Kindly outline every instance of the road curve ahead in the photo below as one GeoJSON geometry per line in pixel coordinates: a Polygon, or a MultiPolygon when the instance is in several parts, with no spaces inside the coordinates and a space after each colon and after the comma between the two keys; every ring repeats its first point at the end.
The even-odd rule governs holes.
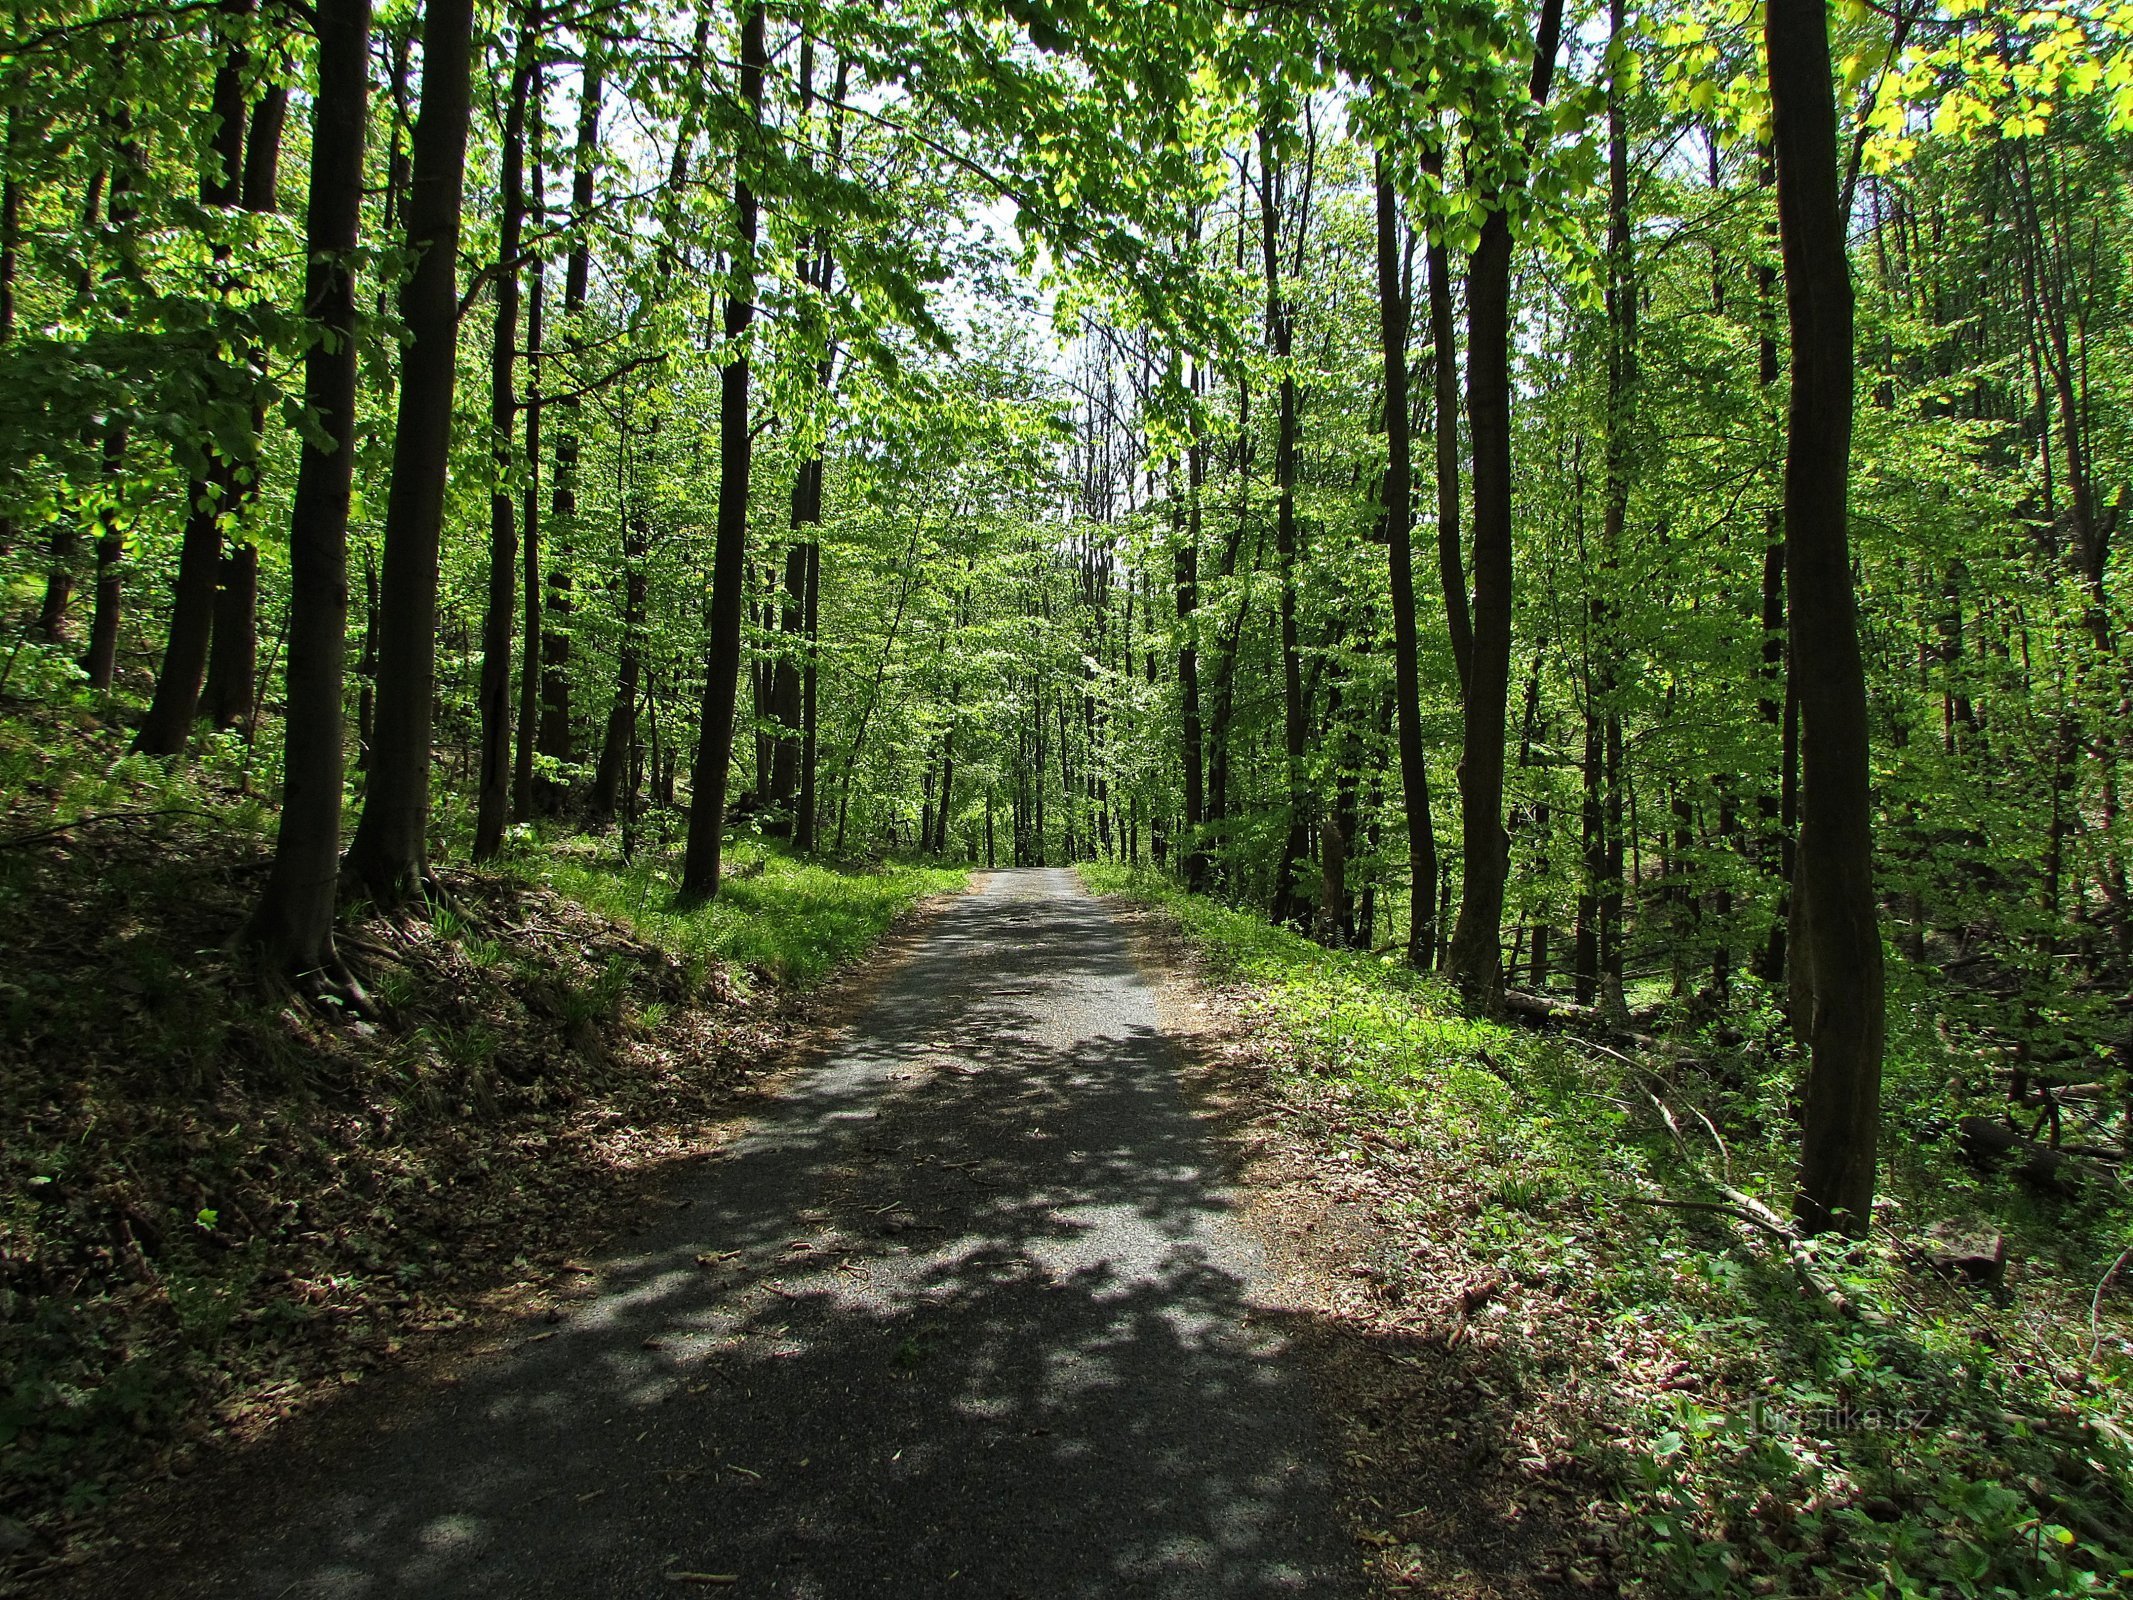
{"type": "Polygon", "coordinates": [[[221,1572],[170,1570],[175,1593],[291,1597],[672,1596],[699,1585],[738,1595],[806,1597],[1338,1597],[1359,1591],[1302,1374],[1247,1305],[1260,1257],[1230,1211],[1209,1139],[1183,1101],[1152,999],[1110,917],[1065,870],[996,872],[938,914],[823,1058],[675,1198],[686,1203],[599,1262],[599,1291],[557,1328],[470,1372],[289,1492],[269,1535],[225,1553],[221,1572]]]}

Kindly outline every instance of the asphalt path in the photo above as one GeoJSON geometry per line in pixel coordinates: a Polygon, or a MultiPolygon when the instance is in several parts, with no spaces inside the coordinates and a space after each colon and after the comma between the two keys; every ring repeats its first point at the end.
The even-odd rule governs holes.
{"type": "Polygon", "coordinates": [[[1360,1588],[1305,1381],[1270,1320],[1250,1310],[1262,1256],[1232,1209],[1211,1139],[1180,1093],[1176,1055],[1120,931],[1069,871],[992,873],[936,915],[833,1042],[741,1136],[689,1178],[657,1225],[595,1261],[597,1292],[505,1352],[411,1402],[387,1429],[328,1458],[270,1530],[220,1550],[217,1571],[170,1571],[174,1593],[269,1597],[670,1596],[692,1591],[798,1597],[1348,1596],[1360,1588]]]}

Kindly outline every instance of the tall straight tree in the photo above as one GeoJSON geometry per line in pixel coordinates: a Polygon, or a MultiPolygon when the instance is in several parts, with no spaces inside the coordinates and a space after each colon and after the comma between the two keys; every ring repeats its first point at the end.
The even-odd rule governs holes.
{"type": "MultiPolygon", "coordinates": [[[[526,294],[527,394],[521,409],[525,418],[525,478],[522,503],[521,565],[522,615],[517,725],[512,776],[511,811],[514,820],[527,821],[533,813],[534,746],[538,736],[542,578],[540,512],[541,508],[542,341],[544,337],[546,261],[537,248],[525,263],[530,283],[526,294]]],[[[537,235],[545,224],[545,185],[541,156],[544,140],[543,83],[537,71],[532,92],[531,171],[528,189],[528,214],[537,235]]]]}
{"type": "Polygon", "coordinates": [[[1793,889],[1795,991],[1807,1004],[1794,1018],[1810,1049],[1796,1217],[1803,1229],[1863,1235],[1870,1224],[1875,1185],[1884,1022],[1883,959],[1874,893],[1867,709],[1848,541],[1848,493],[1854,382],[1853,299],[1838,185],[1838,133],[1825,0],[1768,0],[1765,29],[1781,242],[1792,353],[1784,505],[1791,658],[1800,711],[1801,821],[1793,889]]]}
{"type": "MultiPolygon", "coordinates": [[[[1464,870],[1460,907],[1447,962],[1469,1004],[1491,1012],[1501,1005],[1503,982],[1500,931],[1508,870],[1508,841],[1503,820],[1505,735],[1512,626],[1512,468],[1510,355],[1511,191],[1500,181],[1486,197],[1487,212],[1468,272],[1467,406],[1473,462],[1474,604],[1472,656],[1466,683],[1463,745],[1460,769],[1464,870]]],[[[1563,0],[1543,0],[1528,91],[1535,109],[1546,103],[1560,41],[1563,0]]]]}
{"type": "MultiPolygon", "coordinates": [[[[1261,229],[1267,300],[1268,339],[1278,370],[1276,450],[1276,551],[1279,570],[1278,633],[1282,680],[1287,818],[1282,857],[1277,866],[1272,910],[1276,921],[1303,920],[1309,915],[1309,896],[1298,887],[1299,864],[1309,853],[1309,794],[1303,770],[1308,736],[1306,697],[1302,678],[1297,615],[1298,524],[1296,510],[1298,400],[1293,361],[1294,308],[1284,289],[1279,232],[1283,222],[1285,172],[1270,132],[1263,129],[1260,138],[1262,190],[1261,229]]],[[[1305,179],[1294,222],[1297,231],[1296,272],[1300,274],[1303,247],[1308,233],[1312,166],[1307,159],[1305,179]]]]}
{"type": "MultiPolygon", "coordinates": [[[[230,509],[233,537],[223,551],[217,575],[213,643],[200,704],[201,715],[219,729],[229,729],[250,718],[257,699],[259,554],[256,542],[242,534],[246,511],[260,493],[260,465],[267,418],[264,403],[254,401],[248,456],[236,464],[230,509]]],[[[241,207],[255,216],[276,210],[280,151],[288,93],[286,83],[271,83],[254,106],[248,126],[241,207]]]]}
{"type": "Polygon", "coordinates": [[[421,103],[413,138],[413,167],[405,236],[416,263],[401,296],[401,318],[410,338],[401,366],[397,423],[385,517],[378,625],[377,701],[368,787],[345,867],[351,877],[381,905],[396,906],[422,891],[426,878],[440,537],[451,442],[458,314],[456,273],[469,116],[473,0],[431,0],[425,16],[421,103]]]}
{"type": "MultiPolygon", "coordinates": [[[[581,404],[574,393],[559,402],[550,533],[552,548],[542,620],[541,667],[541,715],[536,748],[539,754],[562,764],[574,760],[570,674],[570,623],[573,607],[570,559],[576,530],[578,469],[582,445],[578,419],[581,404]]],[[[576,145],[572,160],[571,242],[566,261],[561,323],[566,347],[575,352],[583,342],[579,323],[590,290],[591,218],[598,161],[598,143],[608,46],[598,21],[586,26],[576,145]]],[[[536,798],[550,811],[561,803],[565,786],[536,778],[536,798]]]]}
{"type": "Polygon", "coordinates": [[[1404,277],[1397,195],[1380,154],[1375,173],[1376,247],[1388,460],[1381,491],[1381,514],[1388,551],[1388,571],[1394,634],[1397,739],[1407,819],[1411,887],[1407,955],[1410,966],[1427,967],[1435,945],[1434,914],[1437,861],[1420,711],[1419,636],[1412,573],[1412,454],[1408,354],[1410,309],[1404,277]]]}
{"type": "MultiPolygon", "coordinates": [[[[167,757],[183,751],[198,707],[208,662],[224,518],[236,487],[232,463],[212,450],[207,475],[190,482],[166,645],[151,704],[132,746],[136,752],[167,757]]],[[[204,216],[235,209],[242,191],[247,106],[243,89],[247,55],[240,39],[227,40],[211,92],[210,114],[214,121],[198,192],[204,216]]],[[[248,18],[252,0],[229,0],[221,13],[235,26],[248,18]]],[[[228,244],[218,239],[212,247],[217,279],[226,279],[228,244]]]]}
{"type": "MultiPolygon", "coordinates": [[[[129,427],[123,419],[105,418],[102,431],[102,471],[96,506],[99,535],[95,548],[95,571],[88,647],[82,663],[92,689],[107,690],[112,687],[124,590],[124,566],[128,548],[127,528],[121,513],[120,487],[129,444],[129,427]]],[[[126,231],[139,215],[138,181],[145,169],[146,156],[135,134],[131,110],[122,104],[110,115],[113,143],[107,221],[121,232],[120,257],[126,262],[136,251],[126,231]]]]}
{"type": "Polygon", "coordinates": [[[492,859],[501,848],[510,810],[512,748],[511,665],[516,592],[517,524],[511,476],[517,407],[515,381],[520,309],[520,254],[526,211],[525,173],[526,133],[540,34],[536,11],[530,5],[520,11],[516,57],[507,92],[500,164],[499,246],[495,280],[491,372],[492,483],[488,586],[483,628],[483,656],[478,694],[481,745],[473,858],[492,859]]]}
{"type": "MultiPolygon", "coordinates": [[[[1471,671],[1472,625],[1461,533],[1459,422],[1460,394],[1456,322],[1448,246],[1441,228],[1424,243],[1435,420],[1433,432],[1437,520],[1436,537],[1440,585],[1446,608],[1447,629],[1462,697],[1471,671]]],[[[1442,133],[1435,129],[1422,157],[1424,172],[1443,183],[1442,133]]]]}
{"type": "Polygon", "coordinates": [[[1607,330],[1606,432],[1600,570],[1587,611],[1589,678],[1585,700],[1583,840],[1584,905],[1590,913],[1581,930],[1578,970],[1583,992],[1621,1013],[1623,948],[1622,719],[1617,699],[1619,689],[1617,609],[1613,593],[1626,535],[1633,469],[1632,443],[1638,370],[1638,286],[1630,211],[1627,84],[1632,59],[1624,39],[1624,0],[1610,0],[1610,41],[1614,45],[1608,92],[1609,193],[1605,303],[1607,330]]]}
{"type": "Polygon", "coordinates": [[[333,931],[343,797],[343,682],[348,606],[347,536],[352,486],[358,366],[353,258],[361,214],[369,80],[370,0],[315,0],[319,83],[313,107],[304,313],[314,326],[305,361],[305,403],[313,424],[303,442],[291,519],[291,603],[286,673],[285,768],[282,814],[269,880],[242,936],[266,971],[285,978],[337,968],[333,931]]]}
{"type": "Polygon", "coordinates": [[[1186,452],[1186,491],[1174,558],[1175,611],[1178,624],[1177,666],[1180,712],[1180,738],[1185,834],[1181,858],[1187,887],[1197,893],[1206,886],[1208,858],[1204,835],[1205,813],[1204,746],[1200,701],[1198,633],[1199,585],[1198,553],[1202,530],[1202,495],[1206,467],[1202,420],[1198,400],[1204,374],[1197,362],[1192,369],[1190,432],[1186,452]]]}
{"type": "Polygon", "coordinates": [[[766,16],[762,0],[754,0],[742,16],[740,43],[740,88],[747,121],[741,148],[736,151],[734,189],[735,245],[723,318],[726,343],[720,391],[720,468],[706,664],[681,888],[686,895],[711,897],[718,888],[735,707],[742,653],[748,499],[752,446],[748,336],[754,313],[758,202],[750,181],[754,141],[762,138],[766,16]]]}

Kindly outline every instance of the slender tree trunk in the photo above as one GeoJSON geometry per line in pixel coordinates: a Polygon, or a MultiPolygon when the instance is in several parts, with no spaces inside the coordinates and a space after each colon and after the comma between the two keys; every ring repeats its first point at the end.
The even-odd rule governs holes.
{"type": "MultiPolygon", "coordinates": [[[[1474,643],[1465,699],[1464,740],[1460,771],[1465,872],[1459,916],[1451,939],[1450,966],[1470,1005],[1491,1013],[1501,1005],[1503,982],[1500,931],[1508,868],[1508,843],[1503,822],[1504,746],[1511,645],[1512,597],[1512,529],[1510,335],[1511,230],[1503,195],[1492,196],[1468,276],[1468,416],[1472,439],[1474,519],[1474,643]]],[[[1560,40],[1562,0],[1544,0],[1537,31],[1530,95],[1536,109],[1545,104],[1560,40]]]]}
{"type": "MultiPolygon", "coordinates": [[[[521,577],[522,615],[519,657],[518,709],[512,782],[511,816],[517,821],[529,821],[534,812],[534,758],[539,729],[542,590],[541,498],[542,356],[546,262],[537,250],[527,264],[530,278],[527,300],[528,377],[525,416],[524,460],[526,472],[522,501],[521,577]]],[[[537,233],[545,226],[545,187],[540,155],[545,117],[540,76],[537,72],[533,96],[532,163],[528,199],[530,217],[537,233]]]]}
{"type": "Polygon", "coordinates": [[[379,905],[397,906],[420,892],[426,880],[439,547],[450,453],[457,328],[457,260],[470,99],[472,0],[432,0],[425,21],[421,109],[413,139],[413,174],[406,214],[406,241],[418,259],[401,297],[401,318],[412,339],[403,356],[392,473],[386,506],[380,604],[377,703],[372,765],[362,813],[347,856],[346,871],[379,905]]]}
{"type": "MultiPolygon", "coordinates": [[[[953,713],[943,735],[939,804],[931,848],[936,857],[945,855],[953,806],[955,720],[953,713]]],[[[948,704],[952,707],[959,703],[960,684],[951,688],[948,704]]]]}
{"type": "MultiPolygon", "coordinates": [[[[264,405],[256,402],[252,412],[249,455],[232,465],[228,510],[233,540],[223,552],[217,574],[212,646],[199,711],[215,727],[226,730],[253,718],[259,699],[258,668],[258,548],[244,533],[250,509],[258,500],[267,415],[264,405]]],[[[241,206],[257,216],[277,210],[280,151],[288,92],[286,84],[271,84],[254,107],[247,136],[241,206]]],[[[263,357],[255,351],[251,358],[256,367],[263,365],[263,357]]]]}
{"type": "Polygon", "coordinates": [[[1205,472],[1204,449],[1196,423],[1188,446],[1186,495],[1174,558],[1175,607],[1179,628],[1177,671],[1179,690],[1184,817],[1186,835],[1183,865],[1186,888],[1197,893],[1206,887],[1207,853],[1201,830],[1206,820],[1197,636],[1198,584],[1198,549],[1201,531],[1201,497],[1205,472]]]}
{"type": "MultiPolygon", "coordinates": [[[[818,723],[820,539],[809,540],[804,611],[806,656],[802,674],[802,739],[800,781],[794,845],[801,854],[812,854],[816,847],[817,819],[817,751],[818,723]]],[[[815,521],[820,522],[821,475],[818,467],[813,488],[815,521]]]]}
{"type": "Polygon", "coordinates": [[[804,646],[805,591],[807,566],[806,501],[810,464],[805,464],[794,479],[792,501],[792,525],[794,537],[785,554],[777,616],[781,647],[772,669],[770,712],[776,728],[767,805],[771,820],[766,824],[790,837],[798,780],[801,709],[800,653],[804,646]]]}
{"type": "Polygon", "coordinates": [[[1437,855],[1421,724],[1418,626],[1412,575],[1412,460],[1407,347],[1410,313],[1403,281],[1398,201],[1380,156],[1375,176],[1376,245],[1388,458],[1380,513],[1386,536],[1394,638],[1397,738],[1408,834],[1411,892],[1406,960],[1418,970],[1427,966],[1435,941],[1432,887],[1437,875],[1437,855]]]}
{"type": "MultiPolygon", "coordinates": [[[[771,811],[799,851],[813,849],[813,790],[811,726],[815,652],[813,587],[819,576],[819,526],[822,515],[823,450],[819,441],[796,469],[790,504],[793,544],[787,555],[784,574],[783,647],[775,668],[772,698],[779,743],[773,761],[771,811]]],[[[800,252],[799,273],[803,284],[826,298],[835,266],[825,233],[811,238],[800,252]]],[[[814,96],[814,38],[804,32],[801,43],[798,86],[803,120],[812,115],[814,96]]],[[[831,135],[833,172],[840,162],[846,67],[840,66],[831,135]]],[[[826,402],[833,381],[835,348],[828,343],[816,366],[817,394],[826,402]]],[[[806,301],[804,314],[811,327],[819,322],[813,301],[806,301]]],[[[802,161],[812,171],[812,158],[803,145],[802,161]]]]}
{"type": "MultiPolygon", "coordinates": [[[[747,336],[754,314],[757,200],[748,178],[753,150],[743,150],[736,162],[734,201],[736,248],[723,322],[728,347],[721,375],[720,426],[720,475],[705,680],[682,881],[684,894],[707,897],[717,894],[735,709],[742,652],[748,497],[752,444],[747,336]]],[[[752,0],[741,22],[740,88],[748,113],[747,140],[762,138],[766,14],[762,0],[752,0]]]]}
{"type": "MultiPolygon", "coordinates": [[[[1302,682],[1297,620],[1297,520],[1296,515],[1297,387],[1292,367],[1293,315],[1281,282],[1279,235],[1283,202],[1282,167],[1274,157],[1270,137],[1263,131],[1260,140],[1262,176],[1261,228],[1268,303],[1267,315],[1271,350],[1280,368],[1276,440],[1276,549],[1279,572],[1278,630],[1283,692],[1287,825],[1281,860],[1277,865],[1272,911],[1275,921],[1307,922],[1309,902],[1298,886],[1299,862],[1309,856],[1310,800],[1303,771],[1307,737],[1307,712],[1302,682]]],[[[1299,233],[1308,226],[1308,216],[1298,214],[1299,233]]]]}
{"type": "Polygon", "coordinates": [[[624,509],[623,556],[625,593],[622,635],[618,648],[618,683],[603,739],[601,755],[595,776],[590,809],[594,816],[604,818],[614,815],[623,795],[631,751],[638,736],[637,720],[648,582],[644,565],[649,552],[650,532],[646,513],[633,497],[626,497],[624,509]]]}
{"type": "Polygon", "coordinates": [[[286,976],[334,970],[333,920],[343,799],[343,680],[348,608],[347,529],[351,496],[358,368],[353,257],[360,222],[369,75],[370,0],[315,0],[319,81],[314,107],[304,312],[326,336],[313,340],[305,356],[305,402],[332,448],[302,445],[291,523],[291,603],[286,674],[285,764],[281,819],[269,878],[242,936],[267,971],[286,976]]]}
{"type": "Polygon", "coordinates": [[[95,569],[90,638],[83,664],[92,689],[110,690],[115,676],[116,649],[123,601],[123,571],[127,540],[117,501],[128,439],[127,428],[115,424],[106,427],[103,439],[103,491],[98,513],[99,535],[95,548],[95,569]]]}
{"type": "Polygon", "coordinates": [[[368,772],[375,727],[375,691],[377,667],[377,618],[379,599],[376,565],[367,547],[364,553],[364,622],[356,669],[359,681],[358,710],[358,746],[355,767],[360,772],[368,772]]]}
{"type": "MultiPolygon", "coordinates": [[[[1621,766],[1620,654],[1614,597],[1627,530],[1633,471],[1633,438],[1638,374],[1637,281],[1630,210],[1627,117],[1623,82],[1628,58],[1618,52],[1608,91],[1609,177],[1606,310],[1608,365],[1600,572],[1588,610],[1589,644],[1603,746],[1601,827],[1598,842],[1599,878],[1590,888],[1599,912],[1600,1000],[1610,1015],[1619,1017],[1626,1009],[1622,991],[1623,925],[1621,766]]],[[[1610,0],[1610,36],[1619,42],[1624,26],[1623,0],[1610,0]]]]}
{"type": "MultiPolygon", "coordinates": [[[[1763,868],[1779,882],[1777,903],[1759,958],[1759,977],[1770,987],[1785,986],[1790,887],[1793,877],[1796,786],[1797,718],[1786,659],[1785,548],[1783,515],[1778,506],[1766,509],[1761,591],[1762,650],[1759,671],[1759,708],[1764,721],[1780,734],[1779,764],[1759,799],[1763,868]]],[[[1776,267],[1766,264],[1758,266],[1758,381],[1763,395],[1775,397],[1780,373],[1777,332],[1778,294],[1776,267]]],[[[1761,181],[1767,186],[1775,184],[1775,168],[1767,143],[1761,158],[1761,181]]]]}
{"type": "Polygon", "coordinates": [[[223,553],[219,567],[214,612],[214,638],[210,653],[207,683],[201,700],[201,712],[216,728],[227,731],[247,719],[256,696],[257,674],[257,642],[258,548],[248,540],[235,543],[223,553]]]}
{"type": "MultiPolygon", "coordinates": [[[[0,346],[12,341],[15,329],[21,234],[22,188],[15,174],[19,155],[20,112],[10,108],[5,127],[5,172],[0,174],[0,346]]],[[[15,536],[13,517],[0,513],[0,557],[12,553],[15,536]]]]}
{"type": "Polygon", "coordinates": [[[1805,970],[1812,1011],[1803,1018],[1811,1050],[1795,1216],[1810,1233],[1834,1228],[1858,1237],[1870,1226],[1875,1181],[1884,1014],[1883,958],[1874,899],[1867,712],[1850,565],[1847,518],[1854,373],[1852,293],[1838,198],[1837,124],[1824,0],[1769,0],[1764,31],[1771,87],[1781,238],[1793,351],[1785,507],[1791,645],[1800,704],[1803,801],[1794,895],[1805,903],[1793,962],[1805,970]]]}
{"type": "MultiPolygon", "coordinates": [[[[211,450],[208,471],[190,483],[167,641],[150,706],[132,746],[136,752],[165,757],[181,753],[189,737],[207,671],[224,516],[230,510],[235,484],[231,463],[211,450]]],[[[202,210],[209,213],[234,209],[241,197],[246,119],[244,88],[246,53],[240,44],[228,45],[212,88],[210,113],[215,119],[199,190],[202,210]]],[[[228,247],[219,241],[212,247],[217,287],[226,287],[228,247]]],[[[240,17],[252,8],[247,0],[225,12],[240,17]]]]}
{"type": "MultiPolygon", "coordinates": [[[[1440,231],[1425,247],[1436,423],[1434,441],[1437,514],[1436,539],[1440,584],[1446,608],[1447,628],[1463,698],[1471,670],[1473,634],[1461,531],[1459,428],[1460,406],[1456,326],[1448,252],[1440,231]]],[[[1442,146],[1432,146],[1425,158],[1425,170],[1442,177],[1442,146]]]]}
{"type": "Polygon", "coordinates": [[[510,478],[517,418],[516,369],[521,297],[519,259],[526,215],[525,138],[540,32],[532,6],[520,9],[515,64],[507,94],[499,174],[500,212],[491,355],[491,471],[489,565],[478,698],[481,744],[473,859],[492,860],[500,851],[509,819],[512,758],[511,677],[518,555],[516,507],[510,478]]]}
{"type": "MultiPolygon", "coordinates": [[[[120,489],[128,443],[127,425],[106,419],[102,437],[102,481],[98,504],[99,537],[95,547],[95,566],[89,644],[83,663],[91,688],[107,691],[112,685],[123,596],[123,567],[127,542],[119,514],[120,489]]],[[[138,216],[138,203],[132,194],[143,157],[134,135],[131,113],[123,104],[111,114],[115,133],[108,219],[116,227],[124,227],[138,216]]]]}
{"type": "MultiPolygon", "coordinates": [[[[578,428],[579,401],[574,396],[559,403],[550,535],[551,548],[542,623],[541,668],[541,708],[537,753],[565,765],[575,760],[570,674],[573,585],[571,566],[577,528],[577,471],[582,446],[578,428]]],[[[596,23],[584,35],[585,52],[571,190],[571,245],[567,256],[562,319],[566,347],[575,353],[583,343],[579,325],[589,292],[591,214],[594,198],[600,121],[608,46],[596,23]]],[[[537,803],[546,811],[558,810],[567,792],[567,783],[537,777],[534,788],[537,803]]]]}

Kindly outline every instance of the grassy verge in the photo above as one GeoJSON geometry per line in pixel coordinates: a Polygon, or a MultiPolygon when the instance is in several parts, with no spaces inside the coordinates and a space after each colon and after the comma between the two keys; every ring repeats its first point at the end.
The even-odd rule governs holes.
{"type": "Polygon", "coordinates": [[[898,916],[922,898],[959,889],[968,881],[962,870],[890,861],[868,868],[841,867],[801,859],[763,843],[739,845],[726,858],[727,876],[714,900],[690,906],[677,899],[678,856],[641,854],[628,866],[614,861],[597,842],[588,840],[531,858],[527,867],[561,893],[697,964],[724,961],[777,984],[805,987],[866,952],[898,916]]]}
{"type": "Polygon", "coordinates": [[[188,768],[124,757],[122,730],[0,718],[0,1580],[66,1561],[105,1535],[116,1498],[214,1441],[245,1437],[421,1347],[418,1341],[569,1281],[562,1264],[736,1114],[735,1085],[779,1065],[801,1022],[789,998],[867,948],[916,898],[954,885],[958,875],[913,867],[837,871],[746,846],[724,893],[698,909],[676,905],[662,860],[623,866],[582,841],[524,854],[498,871],[442,870],[451,903],[419,918],[351,913],[344,949],[383,1008],[375,1024],[349,1025],[266,999],[226,950],[264,877],[274,817],[246,792],[242,742],[218,741],[188,768]]]}
{"type": "Polygon", "coordinates": [[[1892,1153],[1882,1225],[1866,1245],[1813,1263],[1856,1309],[1834,1310],[1768,1235],[1738,1214],[1723,1190],[1758,1192],[1784,1210],[1793,1132],[1786,1101],[1797,1066],[1778,1050],[1688,1038],[1641,1057],[1461,1017],[1441,986],[1375,954],[1331,951],[1147,873],[1087,867],[1091,888],[1161,909],[1244,995],[1277,1093],[1318,1130],[1328,1165],[1372,1173],[1394,1265],[1375,1268],[1422,1326],[1457,1284],[1494,1285],[1473,1323],[1525,1372],[1517,1429],[1533,1460],[1574,1459],[1595,1493],[1577,1514],[1590,1526],[1562,1575],[1577,1583],[1697,1595],[1895,1596],[2120,1594],[2133,1570],[2127,1289],[2100,1281],[2127,1239],[2123,1202],[2105,1194],[2053,1208],[1954,1165],[1910,1118],[1915,1084],[1932,1079],[1946,1103],[1949,1067],[1917,1056],[1923,1025],[1896,1030],[1914,1055],[1891,1062],[1892,1153]],[[2014,1264],[1999,1296],[1944,1279],[1923,1262],[1928,1228],[1949,1222],[2003,1231],[2014,1264]]]}

